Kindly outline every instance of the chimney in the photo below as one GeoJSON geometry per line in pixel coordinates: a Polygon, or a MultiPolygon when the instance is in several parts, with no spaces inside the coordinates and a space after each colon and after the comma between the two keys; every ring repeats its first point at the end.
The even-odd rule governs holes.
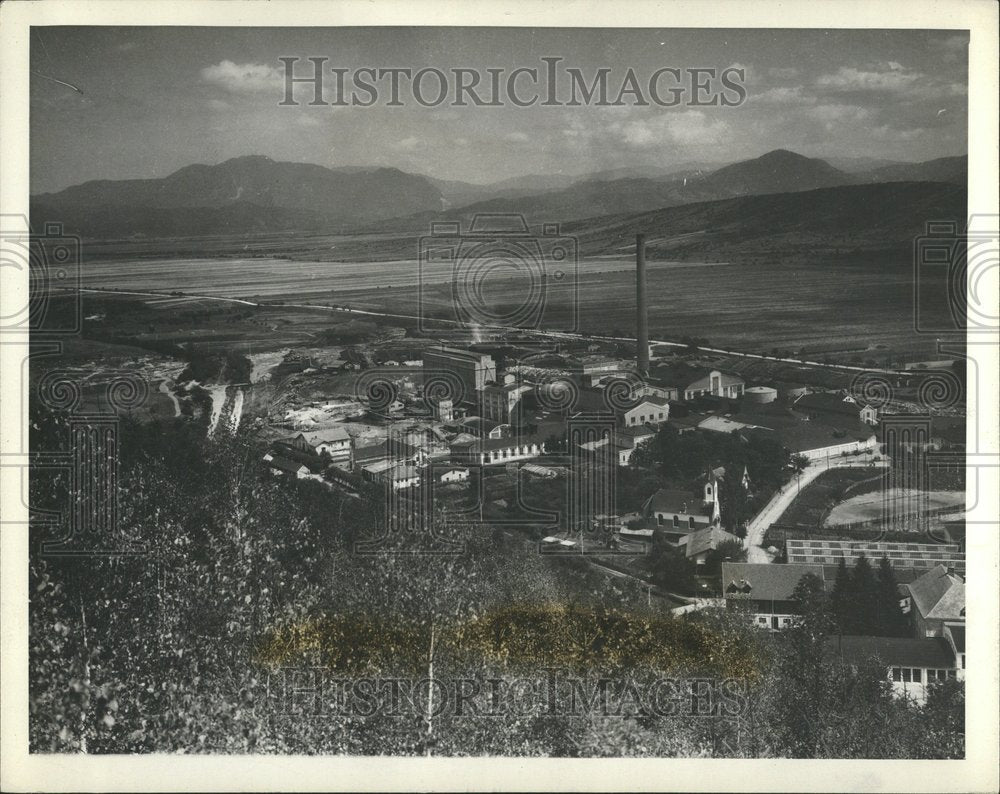
{"type": "Polygon", "coordinates": [[[645,234],[636,234],[636,291],[637,315],[636,319],[637,333],[637,368],[640,376],[647,377],[649,370],[649,348],[646,291],[645,234]]]}

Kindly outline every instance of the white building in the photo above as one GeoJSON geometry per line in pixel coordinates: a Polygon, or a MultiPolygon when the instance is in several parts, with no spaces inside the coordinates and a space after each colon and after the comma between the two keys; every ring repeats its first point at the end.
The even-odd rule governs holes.
{"type": "Polygon", "coordinates": [[[669,405],[667,400],[660,398],[644,397],[635,406],[617,412],[618,421],[619,425],[626,428],[647,425],[660,425],[666,422],[669,416],[669,405]]]}
{"type": "Polygon", "coordinates": [[[353,440],[345,428],[339,426],[305,433],[305,438],[318,454],[326,453],[334,463],[346,463],[350,465],[353,446],[353,440]]]}
{"type": "Polygon", "coordinates": [[[451,453],[454,459],[471,464],[486,465],[506,463],[538,457],[544,453],[544,442],[536,437],[523,436],[497,439],[489,438],[479,439],[458,443],[452,442],[451,453]]]}
{"type": "Polygon", "coordinates": [[[456,467],[447,469],[438,475],[438,480],[443,483],[455,483],[467,481],[469,478],[469,469],[456,467]]]}
{"type": "Polygon", "coordinates": [[[930,685],[934,682],[960,677],[953,648],[945,638],[911,638],[864,636],[832,636],[827,638],[825,650],[829,657],[850,665],[859,665],[867,661],[876,660],[885,667],[887,678],[891,681],[894,694],[911,699],[921,704],[925,702],[930,685]]]}

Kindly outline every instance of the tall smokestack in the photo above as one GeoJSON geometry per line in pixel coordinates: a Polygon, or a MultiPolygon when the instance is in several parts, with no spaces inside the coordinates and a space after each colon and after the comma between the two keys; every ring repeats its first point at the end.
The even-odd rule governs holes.
{"type": "Polygon", "coordinates": [[[637,367],[640,375],[644,376],[648,375],[649,367],[649,350],[646,287],[645,234],[636,234],[636,297],[637,355],[637,367]]]}

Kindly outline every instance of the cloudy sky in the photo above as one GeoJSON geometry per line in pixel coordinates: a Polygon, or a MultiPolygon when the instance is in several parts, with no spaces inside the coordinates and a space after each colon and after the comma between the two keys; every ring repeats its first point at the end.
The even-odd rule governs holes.
{"type": "MultiPolygon", "coordinates": [[[[731,162],[781,148],[819,157],[868,157],[915,161],[967,152],[967,33],[952,31],[655,30],[371,28],[337,29],[34,27],[31,45],[31,192],[52,191],[88,180],[161,177],[192,163],[215,163],[248,153],[329,166],[383,165],[442,178],[484,183],[526,174],[579,173],[614,168],[731,162]],[[630,66],[642,82],[662,67],[745,68],[747,101],[739,107],[644,106],[594,107],[422,107],[411,101],[388,108],[385,93],[373,107],[283,107],[283,57],[325,56],[336,67],[471,69],[543,68],[542,57],[558,57],[587,76],[607,66],[615,93],[630,66]]],[[[332,99],[336,92],[331,75],[326,86],[332,99]]]]}

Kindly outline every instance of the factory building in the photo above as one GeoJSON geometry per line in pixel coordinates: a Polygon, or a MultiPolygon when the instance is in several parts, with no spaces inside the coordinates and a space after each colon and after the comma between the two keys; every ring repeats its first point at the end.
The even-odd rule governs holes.
{"type": "Polygon", "coordinates": [[[437,373],[451,374],[459,377],[465,391],[461,396],[462,401],[475,404],[478,392],[489,383],[495,383],[497,378],[497,370],[495,362],[489,355],[456,348],[436,347],[425,350],[422,356],[425,379],[437,373]]]}

